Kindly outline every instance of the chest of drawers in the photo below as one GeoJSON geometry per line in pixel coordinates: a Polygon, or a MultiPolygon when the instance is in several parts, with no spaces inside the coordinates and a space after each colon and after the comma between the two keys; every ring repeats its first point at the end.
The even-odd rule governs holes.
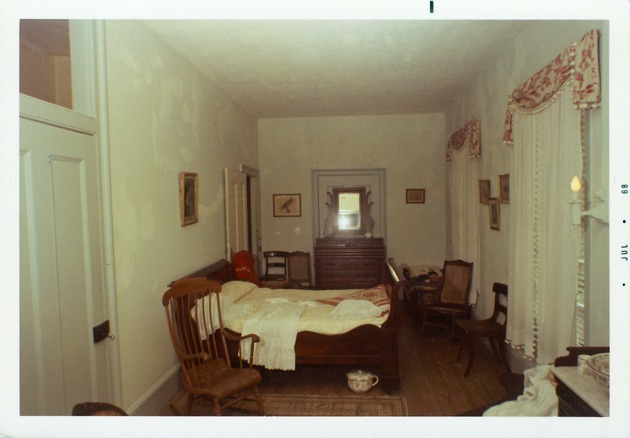
{"type": "Polygon", "coordinates": [[[314,254],[316,285],[317,289],[335,289],[368,288],[379,284],[384,267],[385,257],[385,246],[382,238],[375,238],[369,239],[362,237],[358,238],[325,238],[317,239],[314,254]]]}

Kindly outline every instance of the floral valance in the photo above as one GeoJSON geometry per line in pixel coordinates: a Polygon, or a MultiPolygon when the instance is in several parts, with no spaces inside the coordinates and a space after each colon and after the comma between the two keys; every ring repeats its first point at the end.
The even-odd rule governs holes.
{"type": "Polygon", "coordinates": [[[468,154],[469,158],[475,158],[480,156],[480,121],[476,119],[467,123],[461,128],[450,136],[447,147],[446,161],[449,165],[452,161],[452,154],[454,150],[459,150],[466,146],[468,149],[468,154]]]}
{"type": "Polygon", "coordinates": [[[538,72],[510,94],[505,120],[505,129],[503,139],[505,144],[513,144],[512,129],[512,118],[514,111],[532,114],[542,111],[555,100],[566,84],[571,84],[575,109],[589,109],[599,107],[601,99],[599,61],[599,31],[591,30],[578,42],[574,43],[560,54],[550,63],[538,72]]]}

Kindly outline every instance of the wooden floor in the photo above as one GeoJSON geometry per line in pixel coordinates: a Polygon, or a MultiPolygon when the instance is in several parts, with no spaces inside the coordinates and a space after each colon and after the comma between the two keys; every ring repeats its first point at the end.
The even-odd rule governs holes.
{"type": "MultiPolygon", "coordinates": [[[[408,312],[404,309],[403,322],[400,334],[400,359],[401,393],[406,399],[409,416],[453,416],[498,401],[506,395],[505,389],[498,381],[503,370],[496,361],[490,349],[481,345],[478,349],[470,377],[462,377],[467,357],[465,353],[463,364],[455,364],[459,344],[450,337],[447,332],[436,333],[431,336],[422,335],[418,329],[414,327],[408,312]]],[[[303,367],[291,372],[273,371],[263,371],[263,381],[261,391],[271,393],[318,394],[350,395],[354,393],[347,388],[345,373],[348,369],[340,367],[303,367]]],[[[369,394],[384,394],[378,384],[369,394]]]]}

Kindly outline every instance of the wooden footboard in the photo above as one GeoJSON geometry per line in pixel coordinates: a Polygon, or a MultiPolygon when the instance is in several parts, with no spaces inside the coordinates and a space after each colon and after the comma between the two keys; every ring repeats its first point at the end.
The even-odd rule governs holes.
{"type": "MultiPolygon", "coordinates": [[[[380,328],[373,325],[363,325],[343,334],[335,335],[324,335],[311,332],[302,332],[298,333],[295,346],[296,360],[296,365],[340,365],[362,367],[375,369],[379,376],[383,389],[389,393],[400,388],[398,345],[399,343],[398,334],[400,326],[400,312],[399,291],[406,286],[406,281],[394,260],[390,258],[386,264],[382,282],[389,285],[390,301],[390,310],[389,317],[380,328]]],[[[202,276],[224,283],[233,279],[231,264],[225,260],[221,260],[215,263],[186,276],[187,277],[197,277],[202,276]]],[[[236,355],[238,346],[234,345],[229,349],[236,355]]]]}

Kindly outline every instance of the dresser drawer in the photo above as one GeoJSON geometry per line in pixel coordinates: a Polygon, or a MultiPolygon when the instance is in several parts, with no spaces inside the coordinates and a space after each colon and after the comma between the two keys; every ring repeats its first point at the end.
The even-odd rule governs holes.
{"type": "Polygon", "coordinates": [[[375,286],[380,282],[385,260],[385,248],[383,239],[379,238],[372,239],[358,238],[339,239],[335,238],[317,239],[314,262],[317,289],[357,289],[375,286]]]}
{"type": "Polygon", "coordinates": [[[381,265],[384,261],[382,257],[367,257],[363,258],[353,257],[343,258],[345,257],[334,256],[336,257],[319,257],[315,259],[315,265],[319,266],[323,269],[331,269],[370,270],[379,269],[381,265]]]}

